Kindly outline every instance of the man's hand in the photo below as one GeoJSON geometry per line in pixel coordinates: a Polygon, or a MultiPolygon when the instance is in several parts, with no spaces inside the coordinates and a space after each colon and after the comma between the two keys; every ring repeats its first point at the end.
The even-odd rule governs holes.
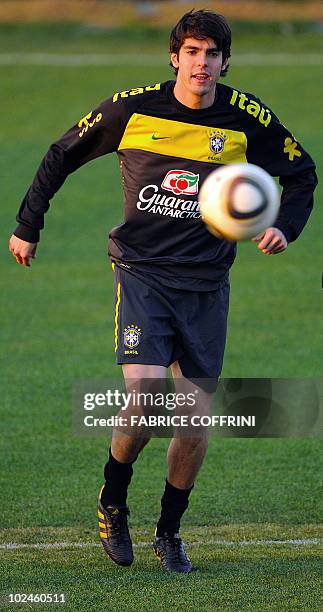
{"type": "Polygon", "coordinates": [[[30,267],[30,258],[35,259],[37,255],[35,255],[37,247],[37,243],[33,243],[27,242],[19,238],[14,235],[12,235],[9,242],[9,249],[12,254],[15,258],[17,263],[25,266],[30,267]]]}
{"type": "Polygon", "coordinates": [[[287,247],[288,243],[282,231],[277,228],[273,227],[269,227],[266,231],[259,234],[252,239],[253,242],[258,242],[258,248],[265,254],[276,254],[284,251],[287,247]]]}

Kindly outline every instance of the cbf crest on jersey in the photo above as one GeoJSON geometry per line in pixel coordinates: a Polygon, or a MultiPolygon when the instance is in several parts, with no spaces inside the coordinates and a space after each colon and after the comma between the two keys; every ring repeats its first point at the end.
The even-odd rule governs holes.
{"type": "Polygon", "coordinates": [[[210,154],[208,158],[211,161],[221,161],[222,154],[225,148],[225,144],[228,138],[228,136],[225,132],[215,128],[215,129],[208,130],[209,142],[209,146],[210,154]]]}
{"type": "Polygon", "coordinates": [[[124,345],[130,349],[134,349],[135,348],[139,345],[141,333],[141,330],[137,325],[131,324],[124,329],[124,345]]]}
{"type": "Polygon", "coordinates": [[[221,132],[215,132],[217,133],[211,135],[209,144],[211,152],[215,154],[219,154],[223,152],[225,143],[225,136],[220,133],[221,132]]]}

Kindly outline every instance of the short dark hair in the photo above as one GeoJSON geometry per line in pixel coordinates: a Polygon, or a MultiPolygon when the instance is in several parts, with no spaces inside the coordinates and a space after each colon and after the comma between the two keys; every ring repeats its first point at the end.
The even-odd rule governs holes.
{"type": "MultiPolygon", "coordinates": [[[[178,57],[180,49],[186,38],[191,37],[202,40],[208,38],[212,38],[215,42],[219,51],[222,51],[223,57],[223,61],[227,60],[231,55],[231,30],[229,25],[225,18],[221,15],[216,13],[212,10],[195,10],[193,9],[182,16],[182,17],[172,30],[170,36],[170,53],[176,53],[178,57]]],[[[229,65],[221,71],[221,76],[226,76],[229,65]]],[[[175,74],[177,74],[178,69],[175,69],[175,74]]]]}

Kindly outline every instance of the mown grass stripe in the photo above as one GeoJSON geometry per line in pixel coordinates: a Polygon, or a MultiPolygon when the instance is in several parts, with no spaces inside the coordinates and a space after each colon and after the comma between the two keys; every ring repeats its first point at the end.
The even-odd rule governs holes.
{"type": "MultiPolygon", "coordinates": [[[[213,545],[234,547],[235,546],[263,546],[284,545],[301,546],[318,545],[323,542],[321,538],[309,538],[307,539],[272,540],[244,540],[238,541],[220,540],[194,541],[194,546],[208,546],[213,545]]],[[[33,544],[11,543],[1,544],[0,549],[4,550],[35,549],[53,549],[98,547],[101,545],[97,542],[55,542],[53,543],[41,543],[33,544]]],[[[134,547],[141,548],[151,546],[151,541],[147,542],[141,542],[132,544],[134,547]]]]}
{"type": "MultiPolygon", "coordinates": [[[[14,53],[0,53],[0,65],[29,65],[70,67],[79,66],[117,66],[121,64],[132,66],[163,66],[167,60],[167,54],[154,54],[149,56],[129,54],[63,54],[41,53],[29,53],[18,52],[14,53]]],[[[256,54],[240,53],[233,57],[232,64],[246,66],[252,65],[271,66],[275,65],[302,66],[319,66],[323,65],[323,54],[303,54],[281,53],[274,54],[268,53],[260,53],[256,54]]]]}

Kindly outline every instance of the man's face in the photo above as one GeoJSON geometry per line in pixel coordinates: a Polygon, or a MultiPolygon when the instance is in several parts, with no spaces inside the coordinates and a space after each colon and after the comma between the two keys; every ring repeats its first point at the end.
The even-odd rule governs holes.
{"type": "Polygon", "coordinates": [[[222,51],[217,51],[217,46],[214,40],[210,38],[200,40],[193,38],[186,38],[180,49],[179,54],[171,53],[171,60],[174,67],[178,69],[176,84],[176,95],[180,101],[185,98],[187,106],[198,107],[202,108],[211,105],[214,99],[216,84],[220,76],[221,70],[227,65],[223,61],[222,51]]]}

